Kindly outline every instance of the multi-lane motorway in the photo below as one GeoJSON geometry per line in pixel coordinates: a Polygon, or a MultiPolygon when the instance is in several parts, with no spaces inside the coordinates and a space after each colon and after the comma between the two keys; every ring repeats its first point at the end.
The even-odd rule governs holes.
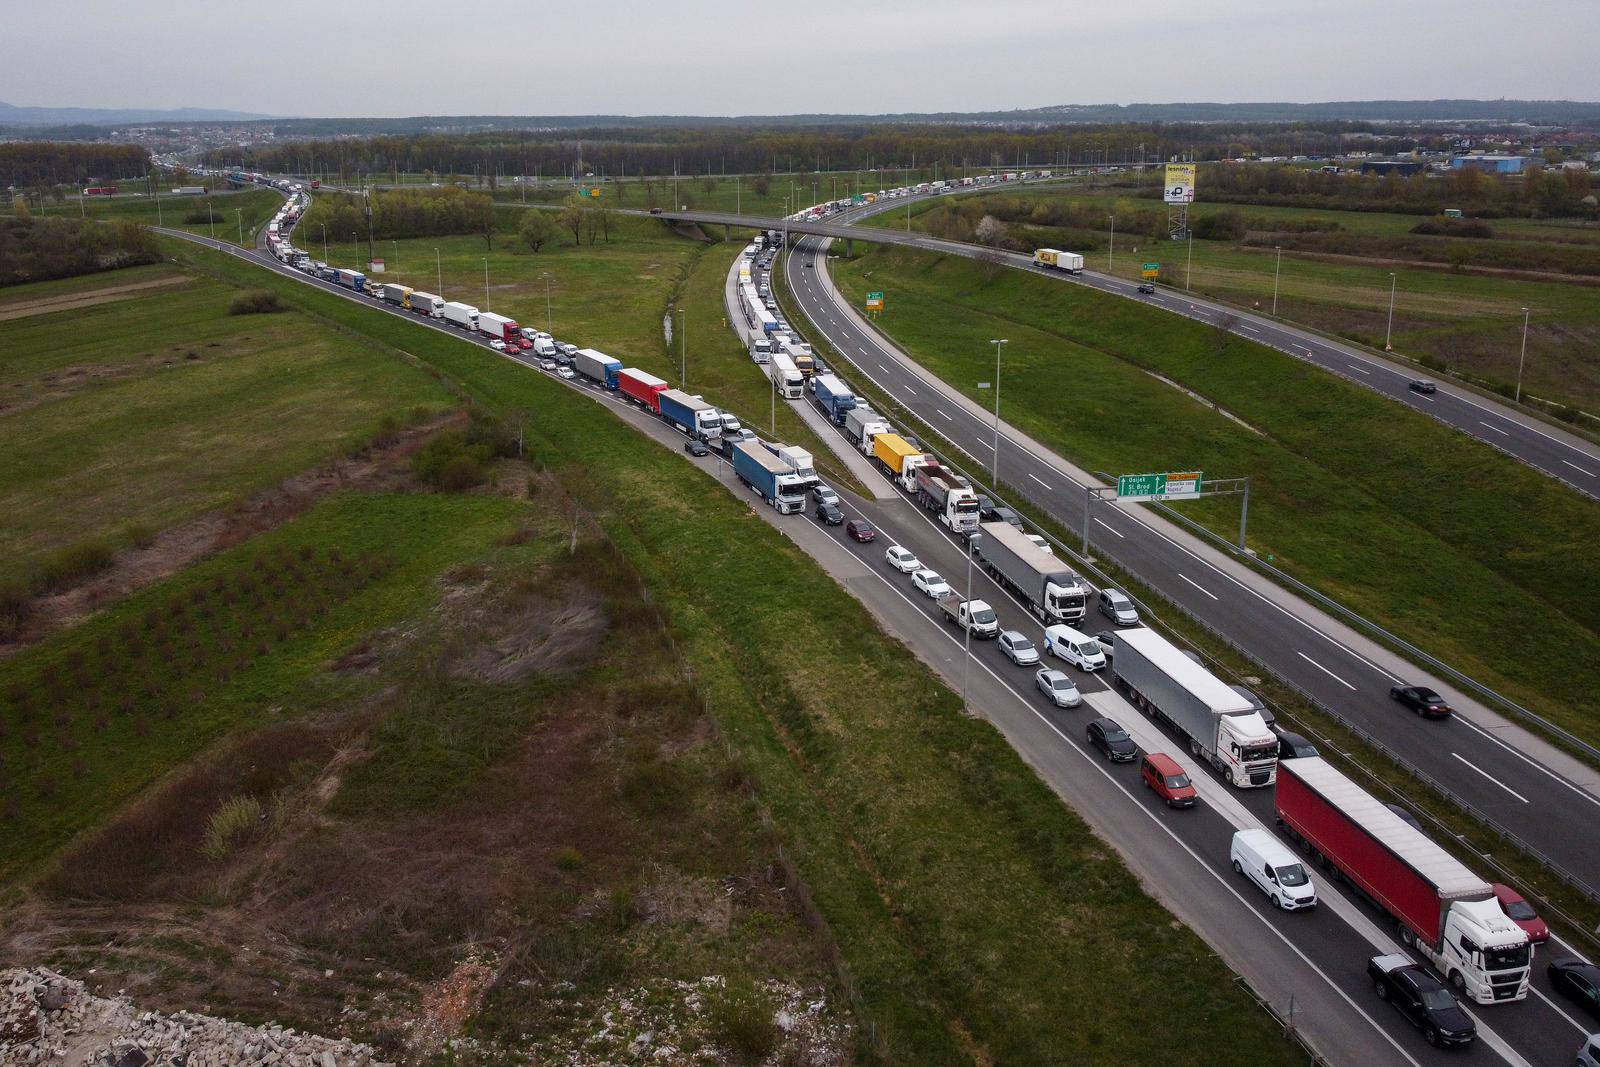
{"type": "MultiPolygon", "coordinates": [[[[1360,349],[1259,314],[1231,308],[1162,285],[1152,297],[1137,294],[1137,283],[1089,270],[1075,277],[1035,267],[1027,255],[1004,253],[1006,264],[1055,279],[1146,302],[1164,310],[1211,322],[1231,319],[1235,333],[1317,365],[1436,418],[1516,458],[1592,498],[1600,498],[1600,446],[1504,404],[1449,383],[1441,383],[1434,395],[1412,392],[1408,385],[1418,372],[1360,349]]],[[[892,201],[847,213],[836,221],[800,222],[708,211],[663,211],[662,217],[749,228],[785,229],[794,234],[888,243],[971,257],[987,251],[975,245],[941,239],[917,232],[850,225],[869,214],[899,209],[902,201],[892,201]]]]}
{"type": "MultiPolygon", "coordinates": [[[[1056,711],[1030,689],[1031,672],[1011,666],[990,645],[979,643],[969,685],[971,699],[1051,785],[1117,848],[1170,908],[1199,932],[1282,1013],[1294,1005],[1296,1023],[1320,1051],[1337,1062],[1443,1063],[1398,1016],[1371,996],[1362,969],[1367,956],[1394,948],[1379,914],[1341,895],[1333,884],[1320,884],[1325,906],[1307,915],[1281,915],[1227,869],[1227,839],[1236,827],[1271,822],[1271,791],[1237,792],[1194,764],[1176,743],[1091,677],[1073,672],[1085,691],[1088,706],[1078,711],[1056,711]],[[1082,722],[1091,714],[1107,714],[1126,725],[1144,748],[1168,750],[1195,774],[1204,798],[1201,810],[1183,813],[1164,812],[1140,789],[1130,768],[1104,765],[1082,742],[1082,722]]],[[[811,553],[889,626],[950,680],[960,677],[961,646],[904,578],[889,569],[883,559],[884,541],[861,546],[801,516],[781,517],[760,506],[757,511],[811,553]]],[[[1586,1028],[1565,1005],[1556,1004],[1538,967],[1535,996],[1522,1003],[1475,1011],[1485,1040],[1459,1060],[1524,1064],[1567,1062],[1586,1028]]],[[[887,501],[845,500],[846,511],[873,519],[887,537],[910,548],[962,588],[965,553],[918,508],[892,493],[887,501]]],[[[172,234],[245,257],[296,280],[458,338],[458,332],[284,267],[269,256],[186,234],[172,234]]],[[[644,417],[612,395],[581,382],[569,384],[673,447],[678,438],[661,423],[644,417]]],[[[978,572],[974,592],[996,606],[1004,625],[1038,636],[1036,622],[978,572]]],[[[732,476],[710,459],[699,461],[728,483],[732,476]]],[[[1126,521],[1111,515],[1113,530],[1126,521]]]]}

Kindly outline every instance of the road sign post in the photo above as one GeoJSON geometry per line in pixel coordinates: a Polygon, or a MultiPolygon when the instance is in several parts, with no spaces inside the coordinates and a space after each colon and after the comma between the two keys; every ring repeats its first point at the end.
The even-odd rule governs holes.
{"type": "Polygon", "coordinates": [[[1159,277],[1160,265],[1158,262],[1147,262],[1142,265],[1141,273],[1144,280],[1154,281],[1159,277]]]}
{"type": "MultiPolygon", "coordinates": [[[[1249,478],[1213,479],[1203,482],[1201,472],[1168,473],[1118,476],[1115,498],[1118,502],[1149,502],[1160,504],[1216,495],[1241,494],[1241,518],[1237,545],[1241,552],[1248,553],[1246,541],[1249,489],[1249,478]]],[[[1086,500],[1085,523],[1085,554],[1087,554],[1088,501],[1086,500]]]]}

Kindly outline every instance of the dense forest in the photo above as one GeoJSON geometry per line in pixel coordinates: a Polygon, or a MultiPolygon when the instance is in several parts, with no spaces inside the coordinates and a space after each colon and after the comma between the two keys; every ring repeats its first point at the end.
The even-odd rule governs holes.
{"type": "Polygon", "coordinates": [[[154,235],[145,227],[132,223],[100,223],[58,218],[40,219],[27,217],[25,206],[17,216],[0,218],[0,286],[68,277],[157,261],[159,255],[154,235]]]}
{"type": "MultiPolygon", "coordinates": [[[[1362,148],[1381,151],[1407,150],[1430,139],[1398,131],[1380,138],[1365,134],[1346,122],[1296,124],[1059,126],[1015,131],[994,126],[884,125],[808,128],[709,127],[486,131],[464,134],[426,133],[290,143],[214,150],[206,155],[208,164],[287,173],[340,175],[431,172],[436,175],[559,175],[577,172],[616,177],[672,174],[743,173],[941,166],[945,168],[1052,166],[1088,163],[1112,165],[1161,160],[1182,153],[1213,160],[1252,151],[1264,154],[1325,154],[1337,152],[1359,133],[1362,148]]],[[[1443,146],[1447,139],[1441,134],[1431,138],[1443,146]]]]}
{"type": "Polygon", "coordinates": [[[148,149],[133,145],[87,144],[36,142],[0,143],[0,186],[23,188],[102,181],[109,182],[148,175],[152,161],[148,149]]]}
{"type": "MultiPolygon", "coordinates": [[[[489,195],[448,187],[436,189],[417,189],[373,192],[370,197],[371,211],[371,234],[377,240],[458,234],[483,234],[492,231],[495,225],[493,204],[489,195]]],[[[301,224],[299,232],[303,234],[320,233],[323,226],[336,240],[354,232],[364,237],[369,233],[366,208],[361,197],[347,194],[324,194],[317,197],[301,224]]]]}

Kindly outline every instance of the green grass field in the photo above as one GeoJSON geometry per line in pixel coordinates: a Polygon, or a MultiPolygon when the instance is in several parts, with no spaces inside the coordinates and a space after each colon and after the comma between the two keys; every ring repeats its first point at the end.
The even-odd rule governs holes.
{"type": "MultiPolygon", "coordinates": [[[[46,204],[45,217],[84,218],[103,221],[132,221],[151,226],[162,225],[240,244],[241,230],[244,246],[253,246],[255,229],[266,224],[283,202],[283,197],[274,190],[253,188],[244,190],[219,190],[210,196],[174,196],[161,189],[158,199],[142,197],[86,198],[82,205],[73,197],[58,205],[53,202],[46,204]],[[208,212],[208,203],[212,219],[190,220],[190,216],[208,212]]],[[[11,204],[7,200],[3,206],[4,213],[11,213],[11,204]]]]}
{"type": "MultiPolygon", "coordinates": [[[[1600,291],[1591,280],[1452,270],[1444,266],[1395,261],[1376,251],[1368,258],[1297,251],[1286,245],[1278,272],[1278,315],[1285,319],[1382,349],[1389,329],[1390,273],[1396,274],[1392,342],[1395,352],[1496,385],[1515,383],[1521,344],[1524,306],[1531,311],[1523,384],[1525,392],[1556,403],[1574,404],[1600,417],[1600,291]]],[[[1247,246],[1243,242],[1200,240],[1193,242],[1191,268],[1186,245],[1120,232],[1109,268],[1121,277],[1138,278],[1143,262],[1159,262],[1164,284],[1270,312],[1277,258],[1272,247],[1247,246]]],[[[1009,199],[1089,205],[1103,221],[1093,233],[1013,225],[1013,231],[1029,240],[1083,251],[1092,270],[1108,270],[1109,215],[1162,211],[1160,203],[1128,195],[1132,190],[1077,185],[994,194],[1009,199]]],[[[1310,220],[1334,221],[1344,232],[1373,240],[1402,238],[1423,218],[1415,215],[1202,202],[1190,210],[1194,221],[1226,211],[1292,225],[1310,220]]],[[[1565,220],[1497,219],[1489,222],[1501,239],[1489,242],[1458,238],[1437,239],[1464,248],[1511,243],[1536,256],[1542,248],[1557,254],[1600,245],[1600,226],[1565,220]]],[[[949,200],[913,206],[913,227],[926,228],[929,213],[946,209],[949,200]]],[[[892,212],[869,221],[879,227],[903,228],[904,214],[892,212]]],[[[1597,431],[1600,422],[1583,418],[1579,425],[1597,431]]]]}
{"type": "Polygon", "coordinates": [[[918,666],[796,548],[678,456],[641,440],[596,404],[577,400],[549,380],[452,340],[201,251],[177,254],[231,278],[260,280],[292,302],[381,344],[402,348],[445,372],[485,405],[508,412],[537,412],[528,436],[532,455],[580,497],[626,558],[642,573],[734,754],[807,886],[851,974],[862,1019],[874,1023],[888,1062],[1122,1063],[1155,1059],[1174,1046],[1218,1049],[1217,1062],[1289,1063],[1293,1056],[1268,1019],[1236,988],[1217,959],[1146,895],[1114,856],[1034,776],[988,725],[961,715],[959,699],[918,666]],[[1174,973],[1185,975],[1182,1001],[1165,997],[1174,973]],[[840,702],[842,692],[871,692],[871,701],[840,702]],[[810,653],[799,660],[782,651],[796,646],[810,653]]]}
{"type": "MultiPolygon", "coordinates": [[[[400,358],[331,332],[299,313],[229,316],[225,310],[238,289],[205,277],[183,276],[178,284],[134,292],[130,297],[87,307],[0,320],[0,425],[11,444],[0,458],[0,505],[6,512],[0,580],[19,578],[44,557],[71,544],[99,540],[122,544],[136,528],[151,532],[207,510],[222,507],[372,437],[385,414],[404,421],[415,407],[437,412],[451,401],[438,384],[400,358]]],[[[0,295],[0,316],[53,294],[91,298],[96,289],[160,280],[174,269],[160,265],[16,288],[0,295]]]]}
{"type": "MultiPolygon", "coordinates": [[[[1477,442],[1276,352],[1233,337],[1219,354],[1212,329],[1087,290],[1008,270],[986,283],[972,261],[899,250],[878,250],[834,268],[843,292],[859,302],[868,289],[886,291],[888,310],[878,324],[932,371],[971,397],[993,373],[991,336],[1007,336],[1005,417],[1092,471],[1200,469],[1216,477],[1251,476],[1250,543],[1263,557],[1589,739],[1600,740],[1600,657],[1595,596],[1600,577],[1585,546],[1600,538],[1600,508],[1477,442]],[[1508,617],[1539,628],[1548,659],[1537,664],[1502,654],[1508,617]],[[1259,432],[1244,428],[1151,376],[1153,371],[1219,403],[1259,432]]],[[[1184,509],[1230,539],[1237,531],[1237,501],[1184,509]]]]}

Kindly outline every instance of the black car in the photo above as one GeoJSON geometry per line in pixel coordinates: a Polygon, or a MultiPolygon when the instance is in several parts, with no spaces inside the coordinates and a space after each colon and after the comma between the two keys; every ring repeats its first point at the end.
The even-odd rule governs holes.
{"type": "Polygon", "coordinates": [[[1269,729],[1275,729],[1276,725],[1275,715],[1267,706],[1261,698],[1251,690],[1241,685],[1231,684],[1230,688],[1242,698],[1250,703],[1254,711],[1259,714],[1269,729]]]}
{"type": "Polygon", "coordinates": [[[842,511],[837,507],[828,503],[818,503],[815,509],[815,517],[824,524],[832,526],[842,525],[845,520],[842,511]]]}
{"type": "Polygon", "coordinates": [[[1138,748],[1124,729],[1113,720],[1102,717],[1091,720],[1086,726],[1086,738],[1089,744],[1103,752],[1113,762],[1132,762],[1138,754],[1138,748]]]}
{"type": "Polygon", "coordinates": [[[683,449],[692,456],[699,457],[703,457],[709,454],[711,450],[707,444],[703,441],[698,439],[693,439],[686,442],[683,449]]]}
{"type": "Polygon", "coordinates": [[[1138,287],[1139,294],[1152,295],[1156,292],[1155,287],[1152,283],[1141,283],[1138,287]]]}
{"type": "Polygon", "coordinates": [[[1444,983],[1429,970],[1404,955],[1395,954],[1371,958],[1368,973],[1378,997],[1391,1003],[1410,1021],[1421,1029],[1431,1046],[1466,1046],[1476,1038],[1475,1024],[1444,983]]]}
{"type": "Polygon", "coordinates": [[[1572,957],[1558,957],[1548,964],[1547,972],[1554,989],[1580,1004],[1593,1015],[1600,1016],[1600,967],[1572,957]]]}
{"type": "Polygon", "coordinates": [[[1409,389],[1420,394],[1431,395],[1436,393],[1437,387],[1433,381],[1424,379],[1419,379],[1415,380],[1411,380],[1408,384],[1409,389]]]}
{"type": "Polygon", "coordinates": [[[1430,688],[1425,686],[1391,686],[1390,697],[1427,718],[1448,718],[1453,710],[1442,697],[1430,688]]]}
{"type": "Polygon", "coordinates": [[[1303,736],[1290,731],[1274,728],[1274,732],[1279,740],[1279,759],[1308,758],[1320,755],[1312,742],[1303,736]]]}

